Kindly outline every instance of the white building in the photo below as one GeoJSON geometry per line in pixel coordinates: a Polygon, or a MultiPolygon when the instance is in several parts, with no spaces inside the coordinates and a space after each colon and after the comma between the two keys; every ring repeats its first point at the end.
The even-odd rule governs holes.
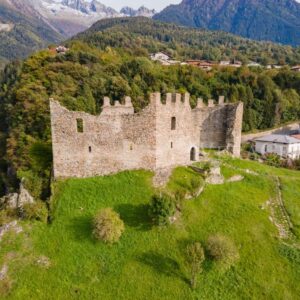
{"type": "Polygon", "coordinates": [[[275,134],[271,134],[258,138],[254,140],[255,144],[255,151],[263,155],[267,153],[274,153],[282,157],[295,159],[300,157],[300,139],[293,137],[294,136],[275,134]]]}
{"type": "Polygon", "coordinates": [[[247,66],[250,67],[262,67],[262,65],[256,62],[255,62],[252,61],[248,63],[247,66]]]}
{"type": "Polygon", "coordinates": [[[151,54],[150,58],[152,59],[150,60],[157,61],[167,61],[171,59],[171,57],[165,53],[161,52],[159,52],[151,54]]]}

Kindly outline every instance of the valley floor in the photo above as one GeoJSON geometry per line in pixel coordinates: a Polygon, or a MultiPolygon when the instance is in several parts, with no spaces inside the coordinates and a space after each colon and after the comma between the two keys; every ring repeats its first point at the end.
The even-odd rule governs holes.
{"type": "MultiPolygon", "coordinates": [[[[0,243],[0,266],[7,263],[9,269],[8,274],[12,284],[6,299],[180,299],[299,299],[300,291],[300,172],[273,168],[254,162],[228,158],[220,158],[222,173],[226,179],[234,175],[242,175],[244,180],[216,185],[206,185],[201,195],[193,199],[185,201],[180,219],[169,227],[163,228],[152,227],[147,214],[147,206],[154,191],[151,183],[152,173],[144,171],[125,172],[112,176],[83,179],[72,179],[54,183],[53,212],[52,224],[48,225],[37,222],[33,223],[21,223],[24,229],[21,234],[7,234],[0,243]],[[229,236],[239,249],[240,259],[235,265],[226,271],[222,270],[210,260],[206,260],[203,273],[199,276],[199,287],[194,291],[190,289],[183,261],[183,254],[186,242],[196,240],[205,244],[208,236],[219,233],[229,236]],[[119,242],[114,245],[106,245],[93,239],[91,223],[94,214],[103,207],[111,207],[118,212],[125,223],[126,229],[119,242]],[[293,225],[289,233],[289,239],[281,239],[275,223],[284,221],[276,203],[273,212],[270,206],[270,199],[276,199],[276,177],[279,181],[282,200],[287,214],[293,225]]],[[[169,190],[188,189],[192,178],[199,175],[187,168],[177,168],[168,185],[169,190]]]]}

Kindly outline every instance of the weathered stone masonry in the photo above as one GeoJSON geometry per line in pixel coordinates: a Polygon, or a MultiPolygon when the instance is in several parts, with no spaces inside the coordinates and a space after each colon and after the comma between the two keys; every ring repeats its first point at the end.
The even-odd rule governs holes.
{"type": "Polygon", "coordinates": [[[54,173],[55,178],[64,177],[85,177],[115,173],[122,170],[139,169],[148,169],[153,170],[180,165],[186,165],[199,158],[199,148],[213,148],[226,149],[236,156],[240,154],[241,129],[242,123],[243,103],[224,104],[224,97],[220,97],[217,106],[211,99],[207,107],[200,98],[196,108],[192,109],[189,100],[189,95],[167,94],[165,104],[161,103],[161,96],[158,92],[150,95],[150,104],[139,113],[135,113],[130,98],[125,97],[125,104],[121,105],[117,100],[112,106],[109,99],[105,97],[101,115],[95,116],[82,112],[69,111],[51,98],[50,102],[54,173]]]}

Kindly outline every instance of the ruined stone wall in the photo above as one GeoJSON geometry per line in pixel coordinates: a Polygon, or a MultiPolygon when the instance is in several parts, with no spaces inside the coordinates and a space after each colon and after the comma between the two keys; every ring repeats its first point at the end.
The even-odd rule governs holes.
{"type": "Polygon", "coordinates": [[[243,106],[242,102],[226,104],[224,102],[224,97],[220,97],[217,106],[213,100],[209,100],[207,108],[200,99],[197,106],[198,112],[198,118],[200,126],[200,148],[220,149],[225,149],[236,156],[240,156],[240,149],[241,135],[243,111],[243,106]]]}
{"type": "Polygon", "coordinates": [[[150,105],[139,114],[134,114],[131,104],[127,103],[127,108],[123,106],[111,106],[106,98],[103,109],[103,113],[98,116],[90,115],[86,113],[69,111],[61,106],[57,101],[50,101],[54,170],[54,177],[85,177],[108,174],[128,169],[155,169],[155,139],[153,127],[155,129],[155,107],[150,105]],[[83,132],[77,132],[77,119],[82,119],[83,123],[83,132]]]}
{"type": "Polygon", "coordinates": [[[188,94],[184,94],[183,98],[180,94],[167,94],[165,104],[162,104],[160,100],[157,101],[156,130],[156,167],[161,168],[176,165],[185,165],[191,163],[191,151],[193,147],[195,152],[194,156],[196,161],[198,159],[200,132],[195,119],[191,108],[188,94]]]}
{"type": "Polygon", "coordinates": [[[241,144],[241,133],[242,129],[243,111],[243,104],[244,103],[240,102],[235,104],[229,105],[227,107],[227,113],[226,134],[226,149],[235,156],[238,157],[240,156],[241,144]]]}
{"type": "Polygon", "coordinates": [[[200,98],[195,109],[191,109],[188,93],[183,96],[179,94],[167,94],[165,103],[162,103],[160,93],[152,93],[150,99],[150,104],[139,113],[135,113],[130,98],[126,96],[124,106],[117,101],[112,106],[110,100],[105,97],[101,115],[95,116],[82,112],[69,111],[54,100],[50,100],[52,140],[53,148],[54,177],[85,177],[115,173],[123,170],[140,169],[148,169],[153,170],[180,165],[186,165],[199,158],[199,148],[224,148],[238,156],[240,151],[241,129],[243,108],[242,104],[224,104],[224,97],[220,98],[217,106],[210,100],[207,107],[200,98]],[[82,133],[78,125],[78,119],[83,127],[82,133]]]}

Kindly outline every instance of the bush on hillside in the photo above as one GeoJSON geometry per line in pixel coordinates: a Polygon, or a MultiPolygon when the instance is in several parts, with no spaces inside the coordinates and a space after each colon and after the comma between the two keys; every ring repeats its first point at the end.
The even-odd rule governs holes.
{"type": "Polygon", "coordinates": [[[155,224],[160,225],[166,225],[170,223],[170,217],[171,217],[175,214],[176,210],[176,203],[175,199],[168,195],[169,194],[161,193],[160,195],[154,194],[151,200],[149,211],[149,214],[155,224]]]}
{"type": "Polygon", "coordinates": [[[239,254],[237,249],[235,245],[228,237],[218,234],[209,237],[206,245],[207,251],[210,257],[217,262],[218,262],[225,266],[230,266],[236,261],[239,259],[239,254]]]}
{"type": "Polygon", "coordinates": [[[6,210],[0,210],[0,227],[10,222],[12,218],[8,215],[6,210]]]}
{"type": "Polygon", "coordinates": [[[112,208],[106,208],[99,211],[94,218],[93,233],[94,237],[99,240],[101,240],[107,243],[113,243],[117,242],[120,238],[125,228],[124,225],[123,221],[120,219],[119,214],[115,212],[112,208]]]}
{"type": "Polygon", "coordinates": [[[21,217],[27,220],[32,220],[41,221],[46,223],[48,218],[48,211],[46,206],[44,202],[40,201],[37,201],[33,203],[28,203],[24,204],[20,210],[21,217]]]}
{"type": "Polygon", "coordinates": [[[269,153],[265,155],[265,160],[268,165],[276,167],[280,167],[281,163],[281,159],[280,156],[274,153],[269,153]]]}

